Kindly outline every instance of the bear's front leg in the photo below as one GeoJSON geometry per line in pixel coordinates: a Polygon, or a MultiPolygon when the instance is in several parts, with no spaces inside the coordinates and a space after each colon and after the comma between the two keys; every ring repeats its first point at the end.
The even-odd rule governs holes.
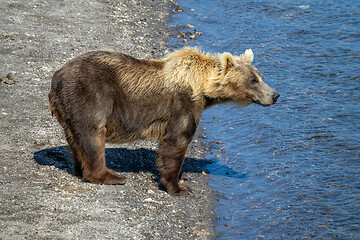
{"type": "Polygon", "coordinates": [[[157,166],[161,175],[161,181],[165,186],[170,195],[185,196],[190,193],[190,189],[187,187],[179,184],[179,179],[180,173],[184,160],[187,149],[194,135],[202,113],[204,109],[205,103],[205,99],[195,100],[190,97],[190,93],[178,93],[173,96],[172,103],[170,107],[170,115],[164,134],[160,139],[160,142],[157,161],[157,166]]]}
{"type": "Polygon", "coordinates": [[[170,120],[166,128],[164,136],[160,140],[157,163],[157,166],[161,175],[161,181],[165,186],[169,194],[174,195],[181,196],[185,196],[189,194],[190,190],[188,187],[179,184],[180,173],[188,146],[190,143],[196,130],[197,124],[199,118],[195,118],[193,114],[189,114],[185,111],[186,112],[182,114],[176,111],[175,117],[170,120]]]}
{"type": "Polygon", "coordinates": [[[157,163],[158,169],[161,175],[161,181],[165,186],[169,194],[179,196],[185,196],[189,194],[190,190],[188,187],[179,184],[179,179],[180,173],[184,160],[188,144],[184,143],[179,143],[179,140],[173,139],[168,139],[164,138],[160,141],[160,145],[159,147],[157,163]]]}

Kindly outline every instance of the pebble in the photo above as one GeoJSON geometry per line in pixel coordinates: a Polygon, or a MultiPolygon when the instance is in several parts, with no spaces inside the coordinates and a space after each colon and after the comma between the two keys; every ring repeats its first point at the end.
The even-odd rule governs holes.
{"type": "Polygon", "coordinates": [[[13,78],[11,73],[8,73],[5,78],[0,78],[0,82],[4,82],[4,83],[9,85],[14,84],[15,84],[15,82],[13,78]]]}

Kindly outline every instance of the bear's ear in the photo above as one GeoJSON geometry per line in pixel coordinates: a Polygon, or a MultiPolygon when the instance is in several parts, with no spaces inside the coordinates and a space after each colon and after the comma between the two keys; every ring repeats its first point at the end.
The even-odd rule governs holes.
{"type": "Polygon", "coordinates": [[[244,54],[243,53],[240,57],[240,61],[247,62],[245,63],[251,64],[254,58],[254,55],[252,50],[251,49],[247,49],[244,54]]]}
{"type": "Polygon", "coordinates": [[[234,64],[235,64],[233,55],[227,52],[225,52],[220,55],[220,60],[222,68],[225,74],[234,64]]]}

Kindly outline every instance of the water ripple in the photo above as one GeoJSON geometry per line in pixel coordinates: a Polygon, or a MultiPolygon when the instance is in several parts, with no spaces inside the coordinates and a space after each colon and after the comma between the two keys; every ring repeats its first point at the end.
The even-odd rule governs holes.
{"type": "Polygon", "coordinates": [[[231,105],[216,106],[204,112],[203,121],[208,136],[222,142],[221,147],[212,149],[213,155],[219,155],[210,168],[211,184],[221,197],[216,211],[220,218],[218,224],[218,239],[360,239],[360,186],[358,178],[360,174],[360,77],[358,69],[360,65],[360,1],[328,1],[318,0],[301,3],[289,0],[279,1],[265,0],[243,1],[200,0],[179,2],[185,12],[174,19],[180,25],[192,24],[205,35],[189,44],[210,52],[230,52],[240,54],[247,48],[252,48],[255,54],[254,63],[265,77],[265,81],[280,92],[281,96],[277,104],[269,108],[252,105],[241,110],[231,105]],[[196,11],[185,11],[192,8],[196,11]]]}

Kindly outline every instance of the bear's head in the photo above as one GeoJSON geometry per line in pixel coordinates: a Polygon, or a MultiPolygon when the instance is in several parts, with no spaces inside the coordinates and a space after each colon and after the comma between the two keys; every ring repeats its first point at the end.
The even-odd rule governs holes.
{"type": "Polygon", "coordinates": [[[275,103],[280,95],[263,81],[263,77],[255,67],[251,66],[254,56],[252,50],[248,48],[242,56],[234,56],[229,53],[223,53],[217,57],[216,70],[214,75],[208,79],[208,83],[206,87],[205,94],[207,97],[221,101],[240,101],[253,102],[265,106],[269,106],[275,103]]]}

